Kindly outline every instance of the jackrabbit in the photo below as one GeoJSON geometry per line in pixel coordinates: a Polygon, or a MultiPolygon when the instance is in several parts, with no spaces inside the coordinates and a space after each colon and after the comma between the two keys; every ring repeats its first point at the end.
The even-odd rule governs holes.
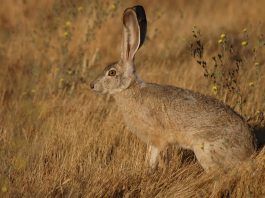
{"type": "Polygon", "coordinates": [[[151,153],[149,161],[151,167],[155,167],[157,163],[157,157],[160,151],[170,144],[176,144],[183,148],[192,150],[195,154],[197,159],[203,168],[207,171],[218,168],[225,169],[235,165],[249,157],[255,152],[255,145],[254,138],[246,123],[243,118],[226,105],[214,98],[193,91],[172,86],[147,83],[140,79],[136,73],[134,59],[136,53],[143,43],[145,38],[147,26],[147,22],[143,6],[135,6],[125,10],[123,16],[123,36],[121,57],[118,62],[108,65],[104,70],[90,85],[91,89],[101,93],[114,95],[113,96],[123,116],[128,128],[142,140],[150,146],[151,153]]]}

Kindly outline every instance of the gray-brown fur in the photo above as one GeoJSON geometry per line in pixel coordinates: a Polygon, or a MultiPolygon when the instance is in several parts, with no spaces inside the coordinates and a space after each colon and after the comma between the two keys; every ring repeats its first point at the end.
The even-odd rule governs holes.
{"type": "Polygon", "coordinates": [[[177,144],[181,147],[193,150],[198,160],[204,169],[220,168],[225,169],[235,165],[239,162],[248,158],[254,153],[255,149],[254,139],[251,132],[243,118],[226,105],[212,97],[188,90],[171,86],[146,83],[139,78],[135,72],[134,59],[135,54],[141,44],[140,29],[137,20],[137,16],[134,8],[127,8],[123,16],[123,42],[122,47],[121,60],[115,64],[109,65],[97,79],[91,83],[91,88],[99,92],[113,95],[128,127],[134,133],[143,141],[149,145],[151,150],[150,163],[152,167],[156,166],[158,153],[170,144],[177,144]]]}

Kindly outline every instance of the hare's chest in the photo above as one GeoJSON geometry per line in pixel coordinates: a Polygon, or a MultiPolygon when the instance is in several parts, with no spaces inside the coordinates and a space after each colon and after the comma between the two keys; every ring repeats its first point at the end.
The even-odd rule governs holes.
{"type": "Polygon", "coordinates": [[[139,106],[135,106],[134,108],[126,108],[121,109],[122,111],[123,117],[126,124],[130,131],[131,131],[137,135],[142,141],[147,142],[149,138],[155,135],[156,135],[162,131],[165,130],[165,125],[155,112],[155,110],[151,108],[143,107],[139,106]]]}

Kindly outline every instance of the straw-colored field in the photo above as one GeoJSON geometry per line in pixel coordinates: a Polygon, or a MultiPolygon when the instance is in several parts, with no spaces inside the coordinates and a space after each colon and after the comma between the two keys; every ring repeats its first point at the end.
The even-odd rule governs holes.
{"type": "Polygon", "coordinates": [[[215,173],[206,174],[197,162],[193,153],[173,146],[164,151],[169,165],[158,168],[155,172],[150,172],[145,161],[147,147],[126,128],[114,100],[110,97],[96,94],[90,90],[88,84],[104,67],[107,63],[117,60],[120,56],[122,26],[121,17],[124,9],[135,4],[142,4],[146,10],[148,21],[147,40],[136,56],[137,69],[142,79],[153,82],[173,85],[194,90],[216,97],[230,105],[245,118],[258,135],[259,143],[264,135],[265,93],[265,22],[264,1],[244,1],[238,0],[230,1],[186,0],[148,1],[112,1],[80,0],[76,1],[40,0],[2,0],[0,8],[0,197],[265,197],[265,149],[260,148],[250,161],[243,163],[228,173],[219,175],[215,173]],[[193,54],[198,39],[203,44],[204,52],[202,60],[193,54]],[[213,77],[207,77],[206,70],[196,61],[207,61],[206,69],[213,77]],[[216,68],[214,60],[212,56],[216,58],[216,68]]]}

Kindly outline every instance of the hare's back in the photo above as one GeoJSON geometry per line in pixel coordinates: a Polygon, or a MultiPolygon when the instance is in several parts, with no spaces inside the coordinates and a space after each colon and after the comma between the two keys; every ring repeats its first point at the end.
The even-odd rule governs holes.
{"type": "Polygon", "coordinates": [[[229,123],[237,125],[242,122],[244,122],[241,116],[238,114],[227,105],[211,96],[204,95],[194,91],[190,90],[167,85],[148,84],[142,88],[141,94],[145,100],[153,105],[161,106],[161,109],[164,109],[165,113],[169,116],[176,122],[183,121],[188,121],[193,123],[187,123],[193,126],[194,125],[201,125],[205,126],[214,125],[229,125],[229,123]]]}

